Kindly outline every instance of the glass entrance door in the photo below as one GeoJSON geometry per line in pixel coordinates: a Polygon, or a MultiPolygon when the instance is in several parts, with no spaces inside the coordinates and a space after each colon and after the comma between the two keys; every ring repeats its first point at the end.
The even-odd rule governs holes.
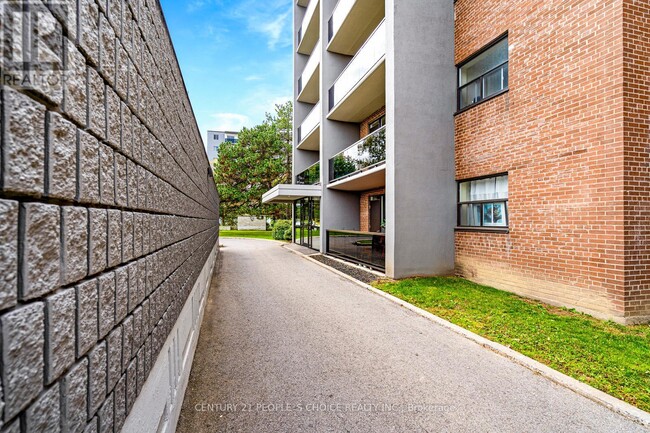
{"type": "Polygon", "coordinates": [[[295,242],[299,244],[310,248],[314,248],[314,243],[318,247],[320,243],[320,204],[318,199],[308,198],[296,200],[294,209],[295,227],[295,242]]]}

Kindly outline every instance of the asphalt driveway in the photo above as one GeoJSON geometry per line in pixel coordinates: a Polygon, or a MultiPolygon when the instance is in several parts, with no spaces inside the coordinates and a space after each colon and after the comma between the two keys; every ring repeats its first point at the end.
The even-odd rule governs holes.
{"type": "Polygon", "coordinates": [[[272,242],[256,240],[222,239],[220,274],[211,290],[178,429],[182,433],[223,432],[518,432],[647,432],[643,427],[459,335],[362,288],[272,242]]]}

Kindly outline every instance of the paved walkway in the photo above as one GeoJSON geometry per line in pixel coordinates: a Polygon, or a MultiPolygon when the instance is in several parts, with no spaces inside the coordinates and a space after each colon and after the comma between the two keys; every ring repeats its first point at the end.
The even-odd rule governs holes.
{"type": "Polygon", "coordinates": [[[642,427],[458,335],[384,299],[298,256],[275,243],[253,240],[223,239],[222,260],[217,287],[212,287],[178,430],[182,433],[222,432],[500,432],[643,432],[642,427]]]}

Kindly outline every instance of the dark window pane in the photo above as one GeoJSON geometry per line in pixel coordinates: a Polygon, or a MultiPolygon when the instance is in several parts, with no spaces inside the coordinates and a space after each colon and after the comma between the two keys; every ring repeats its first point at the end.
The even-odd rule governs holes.
{"type": "Polygon", "coordinates": [[[469,227],[476,226],[481,226],[481,205],[473,204],[466,204],[461,206],[461,212],[460,225],[469,227]]]}
{"type": "Polygon", "coordinates": [[[378,130],[385,125],[385,116],[382,116],[382,117],[370,123],[369,128],[369,133],[372,133],[378,130]]]}
{"type": "Polygon", "coordinates": [[[492,212],[493,212],[492,216],[493,224],[496,226],[501,226],[505,225],[505,204],[503,203],[494,203],[493,205],[492,212]]]}
{"type": "Polygon", "coordinates": [[[492,214],[493,208],[493,204],[489,203],[490,204],[484,204],[483,207],[483,225],[484,225],[488,226],[493,224],[493,218],[492,214]]]}
{"type": "Polygon", "coordinates": [[[476,81],[461,89],[460,94],[460,109],[476,103],[481,100],[481,85],[480,81],[476,81]]]}
{"type": "Polygon", "coordinates": [[[507,87],[507,64],[489,73],[483,78],[484,88],[484,97],[488,97],[499,92],[503,90],[507,87]]]}
{"type": "Polygon", "coordinates": [[[505,38],[478,56],[459,68],[459,84],[462,86],[478,78],[503,63],[508,61],[508,39],[505,38]]]}

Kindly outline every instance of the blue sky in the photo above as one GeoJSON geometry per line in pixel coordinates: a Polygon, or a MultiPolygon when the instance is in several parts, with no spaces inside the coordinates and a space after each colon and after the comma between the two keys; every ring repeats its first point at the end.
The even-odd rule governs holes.
{"type": "Polygon", "coordinates": [[[207,129],[226,130],[238,130],[245,126],[250,127],[262,122],[265,112],[274,112],[274,104],[290,101],[292,94],[292,0],[161,0],[161,2],[191,100],[204,141],[207,129]]]}

